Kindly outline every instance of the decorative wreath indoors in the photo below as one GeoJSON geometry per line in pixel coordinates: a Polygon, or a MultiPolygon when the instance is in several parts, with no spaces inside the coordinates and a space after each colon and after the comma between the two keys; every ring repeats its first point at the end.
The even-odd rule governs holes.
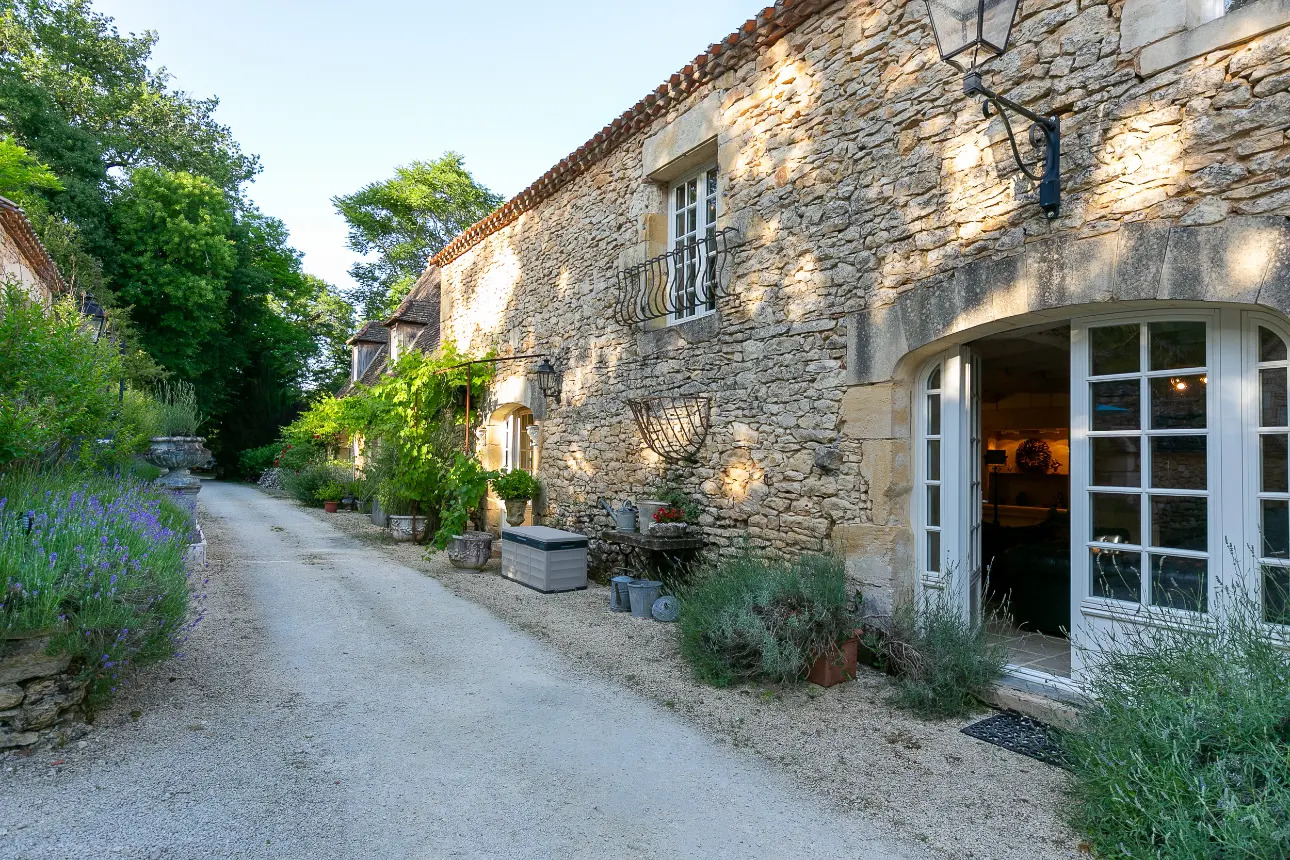
{"type": "Polygon", "coordinates": [[[708,397],[650,397],[627,401],[639,430],[648,447],[668,462],[677,463],[694,460],[707,435],[711,402],[708,397]]]}
{"type": "Polygon", "coordinates": [[[1059,470],[1059,464],[1055,459],[1047,442],[1037,438],[1031,438],[1020,443],[1015,454],[1015,461],[1019,472],[1034,474],[1045,474],[1059,470]]]}

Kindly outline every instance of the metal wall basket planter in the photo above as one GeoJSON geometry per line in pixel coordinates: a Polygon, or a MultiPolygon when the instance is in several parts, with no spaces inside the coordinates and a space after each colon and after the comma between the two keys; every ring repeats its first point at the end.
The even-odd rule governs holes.
{"type": "Polygon", "coordinates": [[[703,396],[663,396],[627,400],[637,426],[648,447],[666,461],[676,463],[696,460],[709,428],[711,399],[703,396]]]}

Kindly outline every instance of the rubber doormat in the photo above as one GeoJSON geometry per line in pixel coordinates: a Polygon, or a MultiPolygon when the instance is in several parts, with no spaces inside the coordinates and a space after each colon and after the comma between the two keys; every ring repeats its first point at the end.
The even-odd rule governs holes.
{"type": "Polygon", "coordinates": [[[1006,711],[960,729],[964,734],[1057,767],[1069,769],[1062,751],[1056,741],[1053,729],[1043,723],[1013,711],[1006,711]]]}

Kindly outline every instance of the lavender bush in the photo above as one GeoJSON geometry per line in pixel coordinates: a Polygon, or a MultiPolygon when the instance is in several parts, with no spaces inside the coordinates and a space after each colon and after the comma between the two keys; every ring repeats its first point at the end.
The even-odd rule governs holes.
{"type": "Polygon", "coordinates": [[[48,631],[53,651],[71,653],[91,682],[90,703],[99,702],[114,690],[123,671],[171,657],[201,614],[189,612],[193,594],[201,586],[186,569],[183,550],[191,538],[189,515],[164,494],[132,479],[58,471],[54,472],[11,472],[0,479],[0,636],[48,631]]]}

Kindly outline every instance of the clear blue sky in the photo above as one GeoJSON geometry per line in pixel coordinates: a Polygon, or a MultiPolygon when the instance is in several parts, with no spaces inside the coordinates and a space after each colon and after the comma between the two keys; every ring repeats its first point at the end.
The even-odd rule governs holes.
{"type": "Polygon", "coordinates": [[[285,221],[309,271],[343,287],[352,283],[345,273],[355,257],[344,247],[345,225],[330,206],[329,198],[391,175],[394,166],[456,150],[479,181],[507,197],[514,195],[708,46],[728,34],[769,0],[652,0],[644,4],[597,0],[536,2],[517,0],[215,0],[95,0],[96,8],[114,18],[122,32],[157,31],[160,38],[153,60],[171,70],[177,87],[199,96],[216,95],[222,100],[218,115],[248,152],[260,154],[264,169],[250,193],[262,210],[285,221]]]}

